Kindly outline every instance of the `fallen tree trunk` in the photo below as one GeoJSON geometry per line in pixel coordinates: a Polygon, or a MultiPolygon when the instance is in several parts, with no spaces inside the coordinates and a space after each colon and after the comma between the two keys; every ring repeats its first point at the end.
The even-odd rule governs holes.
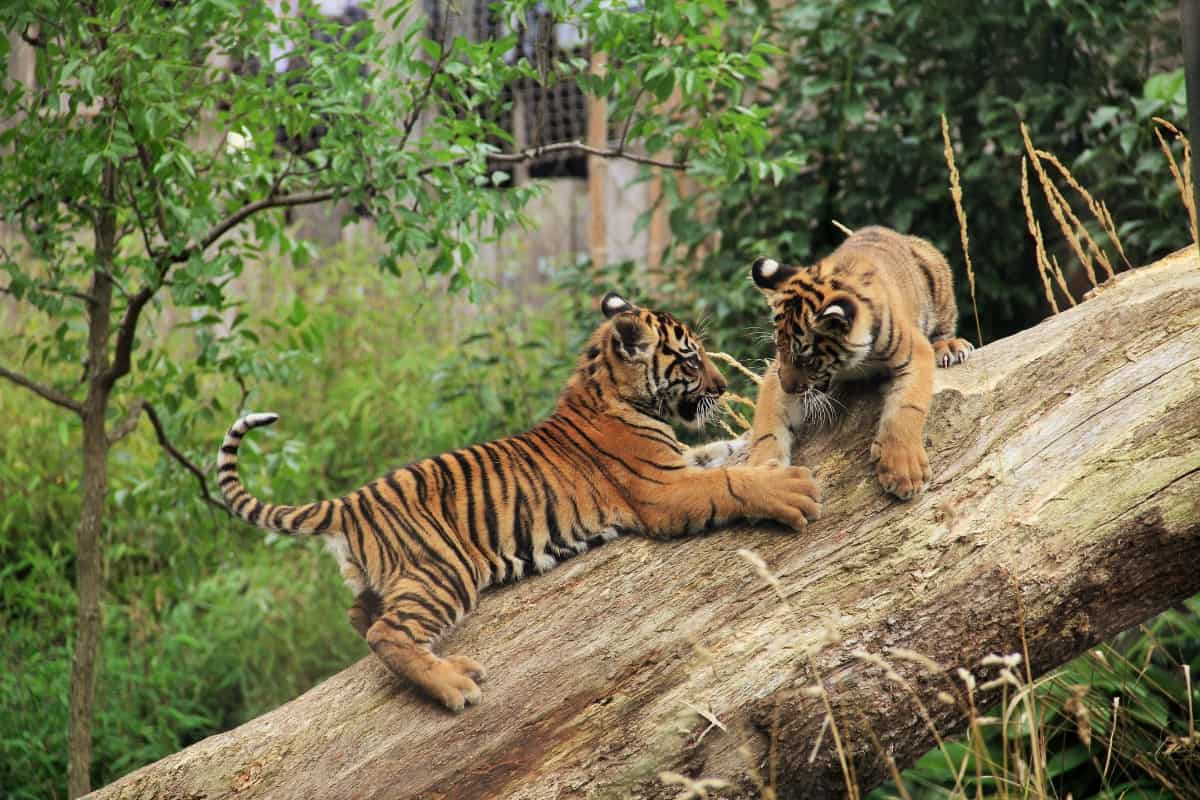
{"type": "Polygon", "coordinates": [[[963,691],[953,668],[975,669],[984,654],[1027,651],[1035,675],[1200,590],[1200,268],[1193,250],[1125,275],[1083,305],[979,351],[967,365],[940,371],[927,435],[935,479],[928,493],[907,504],[883,495],[865,457],[878,408],[873,396],[851,398],[838,430],[816,436],[805,445],[804,461],[815,466],[827,492],[824,518],[802,536],[772,528],[738,528],[678,542],[625,540],[600,548],[550,573],[493,593],[439,649],[474,656],[491,670],[482,705],[452,716],[393,679],[371,656],[279,709],[133,773],[92,795],[98,798],[476,798],[669,797],[678,792],[657,780],[661,770],[729,780],[736,796],[758,796],[758,781],[772,781],[780,797],[844,796],[846,789],[825,721],[826,701],[804,687],[823,685],[856,780],[864,789],[886,778],[881,749],[903,766],[929,748],[932,737],[909,697],[860,654],[912,649],[946,666],[939,676],[903,658],[891,662],[915,687],[942,733],[962,728],[962,710],[933,700],[939,690],[963,691]],[[779,581],[775,589],[735,552],[753,549],[779,581]]]}

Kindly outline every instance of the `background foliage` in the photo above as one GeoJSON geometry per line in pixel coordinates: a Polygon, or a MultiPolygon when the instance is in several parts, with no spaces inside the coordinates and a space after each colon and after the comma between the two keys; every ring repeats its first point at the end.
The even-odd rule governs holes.
{"type": "MultiPolygon", "coordinates": [[[[261,496],[278,500],[337,495],[392,467],[468,443],[511,433],[550,410],[575,356],[578,342],[560,334],[555,318],[575,311],[548,298],[541,314],[514,316],[499,290],[481,287],[489,302],[476,308],[411,270],[399,279],[371,269],[371,255],[357,253],[322,260],[320,285],[302,286],[313,271],[276,266],[245,289],[246,304],[279,324],[265,328],[259,345],[263,353],[278,354],[276,371],[247,397],[248,409],[273,409],[282,415],[277,431],[244,442],[243,475],[261,496]]],[[[347,593],[323,548],[285,536],[256,533],[199,501],[194,482],[147,437],[131,436],[112,466],[114,512],[106,533],[107,571],[106,624],[98,691],[96,785],[279,705],[368,652],[346,622],[347,593]]],[[[22,422],[4,429],[0,448],[13,456],[0,460],[0,625],[4,630],[0,683],[0,795],[33,798],[61,797],[66,755],[67,685],[73,612],[72,527],[77,505],[78,424],[6,387],[0,393],[0,415],[22,422]]],[[[206,464],[242,400],[238,387],[211,377],[180,398],[167,424],[186,429],[197,461],[206,464]]],[[[207,329],[193,326],[173,333],[164,351],[170,362],[188,364],[209,346],[207,329]]]]}
{"type": "MultiPolygon", "coordinates": [[[[785,52],[774,62],[778,80],[765,82],[755,97],[770,106],[768,154],[796,154],[804,166],[775,187],[763,188],[741,181],[679,203],[670,215],[676,245],[709,246],[699,270],[666,289],[686,292],[711,314],[720,340],[735,352],[749,354],[740,331],[761,325],[759,297],[745,291],[747,264],[760,253],[806,264],[834,249],[844,238],[833,219],[853,228],[879,223],[929,238],[947,255],[956,274],[962,331],[973,331],[965,271],[942,150],[940,114],[948,118],[960,168],[985,341],[1028,327],[1049,312],[1034,267],[1033,244],[1025,228],[1019,187],[1022,144],[1018,122],[1026,122],[1037,147],[1055,153],[1091,192],[1109,205],[1130,258],[1141,264],[1183,246],[1190,237],[1149,121],[1156,114],[1183,125],[1185,104],[1175,4],[1166,0],[986,0],[967,7],[953,0],[901,3],[890,0],[838,0],[754,8],[742,21],[747,32],[768,20],[768,38],[785,52]]],[[[1057,230],[1046,212],[1043,229],[1057,230]]]]}
{"type": "MultiPolygon", "coordinates": [[[[385,130],[407,117],[413,97],[361,80],[362,52],[345,60],[334,39],[311,59],[311,90],[297,91],[250,72],[234,106],[215,93],[182,110],[134,49],[156,38],[170,52],[169,27],[128,31],[133,62],[63,64],[48,80],[77,81],[82,105],[97,75],[130,69],[154,113],[130,120],[128,129],[160,144],[150,157],[173,202],[164,239],[182,244],[220,216],[213,187],[231,185],[259,197],[276,175],[275,129],[300,138],[321,123],[329,146],[370,150],[395,183],[351,198],[376,213],[392,253],[374,270],[375,252],[317,253],[290,240],[279,216],[257,229],[256,273],[222,284],[249,264],[242,251],[186,262],[169,292],[177,315],[157,319],[158,342],[136,367],[137,392],[161,398],[166,425],[202,464],[240,406],[279,411],[282,424],[244,445],[246,481],[265,498],[295,500],[335,494],[400,463],[521,428],[548,411],[575,355],[597,288],[618,286],[636,297],[656,296],[682,316],[708,316],[714,344],[750,358],[766,355],[748,331],[763,326],[760,301],[744,279],[747,261],[763,251],[806,262],[842,239],[831,223],[893,225],[934,239],[963,275],[938,132],[939,113],[949,117],[959,153],[986,339],[1027,326],[1044,315],[1018,196],[1021,121],[1111,207],[1132,258],[1141,263],[1187,242],[1186,226],[1147,121],[1156,113],[1182,123],[1182,78],[1174,63],[1171,2],[1060,0],[976,3],[969,14],[951,1],[840,0],[725,10],[722,3],[658,4],[652,29],[632,15],[593,19],[597,39],[626,54],[631,71],[584,87],[615,95],[613,119],[627,120],[642,93],[664,101],[680,86],[688,99],[676,116],[643,115],[630,126],[632,138],[693,153],[693,174],[715,190],[669,195],[674,243],[701,255],[699,270],[676,258],[652,292],[633,263],[599,272],[568,264],[544,296],[513,299],[458,266],[473,257],[468,209],[514,225],[523,194],[493,191],[485,143],[502,136],[478,102],[529,66],[500,70],[505,43],[456,49],[459,67],[436,88],[445,113],[427,145],[392,153],[385,130]],[[183,138],[160,138],[154,132],[214,108],[233,131],[266,107],[273,113],[236,158],[219,148],[208,163],[189,161],[183,138]],[[702,60],[680,35],[697,35],[686,13],[756,46],[730,46],[724,58],[702,60]],[[733,109],[747,80],[770,60],[777,79],[750,82],[763,108],[687,123],[701,99],[733,109]],[[435,198],[421,227],[390,224],[423,197],[435,198]],[[423,168],[413,153],[462,164],[406,181],[423,168]],[[412,271],[406,253],[427,257],[434,280],[412,271]],[[656,41],[672,43],[657,63],[637,58],[656,41]],[[444,290],[472,288],[475,306],[444,290]],[[696,153],[701,140],[728,145],[696,153]]],[[[367,652],[345,622],[346,592],[319,548],[235,526],[197,499],[194,481],[161,453],[143,428],[113,452],[111,519],[106,531],[106,596],[94,776],[97,785],[277,705],[367,652]]],[[[78,513],[78,422],[0,383],[0,418],[20,421],[0,431],[0,585],[0,795],[25,798],[62,796],[74,574],[72,528],[78,513]]],[[[1043,689],[1051,753],[1060,753],[1049,794],[1118,797],[1124,783],[1162,794],[1163,760],[1189,731],[1192,694],[1178,680],[1180,665],[1200,666],[1198,607],[1194,602],[1063,672],[1043,689]],[[1077,686],[1087,687],[1099,743],[1114,693],[1125,699],[1136,726],[1114,744],[1115,767],[1079,751],[1077,686]]],[[[6,271],[46,315],[20,315],[0,307],[1,353],[77,366],[83,324],[59,297],[37,292],[13,262],[6,271]]],[[[48,263],[77,246],[56,196],[87,193],[63,171],[61,184],[4,183],[28,203],[48,263]]],[[[135,153],[125,139],[76,138],[65,129],[30,159],[79,165],[85,175],[135,153]]],[[[904,780],[912,797],[944,797],[959,783],[940,756],[921,763],[904,780]]],[[[420,77],[442,50],[396,48],[388,69],[420,77]]],[[[243,11],[214,2],[185,4],[194,31],[243,11]]],[[[245,38],[232,42],[250,58],[271,59],[254,32],[267,22],[251,15],[245,38]]],[[[361,161],[317,162],[331,178],[362,185],[361,161]]],[[[998,762],[1002,744],[990,730],[980,745],[998,762]]],[[[1007,785],[994,775],[978,789],[992,797],[1007,785]]],[[[146,274],[151,265],[134,257],[129,274],[146,274]]]]}

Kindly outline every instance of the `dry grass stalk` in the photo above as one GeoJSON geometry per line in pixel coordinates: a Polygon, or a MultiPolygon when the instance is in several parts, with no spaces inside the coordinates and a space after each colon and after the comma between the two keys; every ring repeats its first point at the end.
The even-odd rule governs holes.
{"type": "Polygon", "coordinates": [[[753,381],[757,385],[761,385],[762,381],[762,377],[743,365],[735,357],[723,352],[711,352],[707,354],[712,358],[725,362],[753,381]]]}
{"type": "Polygon", "coordinates": [[[893,756],[887,751],[870,725],[863,718],[864,726],[868,733],[876,750],[880,753],[884,760],[896,790],[900,793],[902,800],[913,800],[907,789],[893,756]]]}
{"type": "Polygon", "coordinates": [[[969,251],[969,237],[965,210],[962,204],[963,194],[951,144],[946,116],[941,114],[941,127],[944,144],[944,153],[948,168],[951,193],[960,229],[960,237],[967,270],[971,300],[976,323],[978,344],[981,348],[984,343],[982,338],[980,321],[976,300],[975,278],[969,251]]]}
{"type": "Polygon", "coordinates": [[[728,397],[722,396],[719,402],[719,407],[732,419],[745,430],[751,429],[751,422],[743,415],[733,408],[728,397]]]}
{"type": "Polygon", "coordinates": [[[731,402],[735,402],[750,408],[753,409],[756,404],[754,400],[735,393],[728,392],[724,395],[724,398],[731,402]]]}
{"type": "MultiPolygon", "coordinates": [[[[898,684],[908,693],[920,717],[931,734],[946,763],[948,770],[954,774],[957,770],[949,750],[926,705],[913,685],[905,677],[900,674],[881,656],[861,650],[854,650],[851,656],[880,668],[884,673],[886,679],[898,684]]],[[[932,674],[944,674],[944,668],[932,659],[908,649],[898,648],[889,648],[889,654],[893,656],[919,665],[932,674]]],[[[961,772],[959,772],[954,789],[959,793],[953,796],[966,796],[961,781],[961,772]]],[[[880,751],[886,757],[887,753],[880,751]]]]}
{"type": "Polygon", "coordinates": [[[854,231],[837,220],[832,218],[831,222],[833,226],[834,226],[845,235],[848,237],[853,235],[854,231]]]}
{"type": "Polygon", "coordinates": [[[1069,245],[1079,261],[1084,267],[1093,286],[1097,286],[1094,269],[1090,256],[1085,252],[1073,226],[1069,224],[1062,206],[1058,203],[1052,182],[1041,164],[1026,127],[1022,121],[1020,128],[1030,161],[1039,179],[1043,192],[1052,214],[1058,223],[1069,245]]]}
{"type": "Polygon", "coordinates": [[[729,782],[719,779],[703,778],[695,780],[681,774],[664,770],[658,776],[660,781],[665,785],[682,787],[682,791],[675,796],[675,800],[706,800],[711,796],[710,791],[726,789],[730,786],[729,782]]]}
{"type": "MultiPolygon", "coordinates": [[[[1049,163],[1057,169],[1067,184],[1080,195],[1111,241],[1127,267],[1132,268],[1132,265],[1127,258],[1112,218],[1104,204],[1098,201],[1082,186],[1068,169],[1051,153],[1038,149],[1037,154],[1040,159],[1049,163]]],[[[1105,255],[1101,263],[1105,268],[1109,278],[1114,278],[1114,273],[1108,260],[1105,255]]]]}
{"type": "Polygon", "coordinates": [[[1193,695],[1192,689],[1190,665],[1185,663],[1182,667],[1185,678],[1185,683],[1187,691],[1188,707],[1188,738],[1194,741],[1196,736],[1195,722],[1192,697],[1193,695]]]}
{"type": "Polygon", "coordinates": [[[1110,277],[1114,277],[1111,263],[1107,256],[1095,241],[1082,222],[1074,212],[1069,203],[1057,186],[1050,184],[1050,189],[1054,195],[1055,201],[1063,211],[1067,219],[1081,242],[1090,253],[1089,260],[1084,266],[1093,287],[1097,286],[1097,277],[1092,265],[1092,258],[1103,267],[1110,277]]]}
{"type": "Polygon", "coordinates": [[[1056,255],[1051,254],[1050,258],[1052,270],[1055,280],[1059,287],[1067,296],[1073,306],[1078,305],[1071,295],[1065,279],[1064,274],[1059,263],[1056,255]]]}
{"type": "Polygon", "coordinates": [[[1021,164],[1021,193],[1024,205],[1029,230],[1035,242],[1036,265],[1043,284],[1046,297],[1054,314],[1059,313],[1059,308],[1055,299],[1049,278],[1051,270],[1040,227],[1033,213],[1032,205],[1028,189],[1027,166],[1027,159],[1023,157],[1021,164]]]}
{"type": "Polygon", "coordinates": [[[1197,211],[1195,207],[1190,163],[1191,159],[1190,142],[1176,126],[1162,118],[1154,117],[1153,120],[1156,124],[1154,131],[1166,158],[1189,218],[1193,242],[1200,244],[1197,225],[1197,211]],[[1158,126],[1164,127],[1174,134],[1177,141],[1182,141],[1184,152],[1182,168],[1177,163],[1170,147],[1166,142],[1158,126]]]}

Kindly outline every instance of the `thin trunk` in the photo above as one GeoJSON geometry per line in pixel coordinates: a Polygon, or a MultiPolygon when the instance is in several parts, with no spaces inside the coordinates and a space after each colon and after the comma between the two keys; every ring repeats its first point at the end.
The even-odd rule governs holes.
{"type": "MultiPolygon", "coordinates": [[[[111,271],[115,249],[116,229],[115,218],[110,206],[101,212],[95,228],[95,251],[97,264],[90,291],[88,341],[88,392],[83,411],[83,463],[81,516],[77,531],[76,582],[78,604],[77,627],[71,675],[68,786],[69,797],[76,798],[89,792],[92,745],[92,723],[101,623],[102,563],[100,545],[108,487],[107,458],[109,447],[106,432],[106,414],[111,390],[106,374],[109,368],[108,345],[112,299],[111,271]]],[[[104,196],[111,200],[115,185],[115,173],[110,164],[104,175],[104,196]]]]}

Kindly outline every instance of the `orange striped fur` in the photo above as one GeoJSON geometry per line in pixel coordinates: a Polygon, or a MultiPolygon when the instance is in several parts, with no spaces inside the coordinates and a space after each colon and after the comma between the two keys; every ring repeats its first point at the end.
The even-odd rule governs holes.
{"type": "Polygon", "coordinates": [[[765,295],[774,316],[776,356],[760,388],[751,435],[750,464],[790,463],[793,439],[804,425],[829,421],[835,412],[830,396],[840,381],[877,375],[888,377],[881,417],[871,453],[882,488],[900,498],[909,499],[925,489],[932,476],[922,439],[931,399],[934,364],[945,367],[966,361],[973,348],[967,341],[955,337],[957,314],[950,267],[943,255],[927,241],[880,227],[869,227],[852,234],[837,250],[811,267],[784,266],[769,258],[758,258],[752,268],[752,278],[765,295]]]}
{"type": "Polygon", "coordinates": [[[433,643],[475,605],[483,588],[545,570],[591,546],[630,531],[654,537],[674,537],[707,529],[736,518],[767,518],[798,528],[817,512],[817,489],[807,469],[742,465],[711,469],[691,466],[669,423],[702,426],[726,384],[691,331],[668,314],[641,309],[610,293],[601,304],[608,319],[594,332],[551,416],[523,434],[429,458],[394,471],[341,498],[297,506],[266,504],[250,495],[237,473],[237,448],[247,430],[275,422],[274,414],[253,414],[235,422],[223,442],[218,459],[219,484],[232,511],[263,529],[323,535],[356,597],[349,620],[388,667],[454,711],[479,701],[483,666],[465,656],[438,657],[432,650],[433,643]]]}

